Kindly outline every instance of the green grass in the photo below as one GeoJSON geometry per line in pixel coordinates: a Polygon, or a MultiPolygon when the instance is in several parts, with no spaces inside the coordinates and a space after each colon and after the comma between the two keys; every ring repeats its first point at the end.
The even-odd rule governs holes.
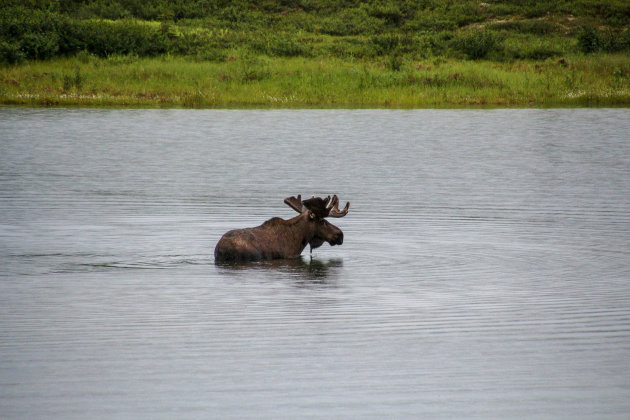
{"type": "Polygon", "coordinates": [[[420,2],[399,0],[310,0],[286,1],[252,0],[192,0],[139,2],[135,0],[7,0],[0,5],[0,104],[180,107],[407,107],[490,106],[629,106],[630,18],[627,0],[588,0],[528,1],[424,0],[420,2]]]}
{"type": "Polygon", "coordinates": [[[97,57],[90,55],[29,62],[0,68],[0,103],[16,105],[61,106],[193,107],[198,108],[227,107],[391,107],[395,108],[493,106],[527,107],[562,106],[630,106],[630,57],[626,54],[578,54],[562,58],[501,62],[482,60],[471,61],[437,57],[416,60],[405,57],[393,65],[389,57],[362,59],[307,57],[270,57],[241,50],[229,50],[224,61],[199,61],[189,58],[166,56],[147,58],[128,56],[97,57]]]}

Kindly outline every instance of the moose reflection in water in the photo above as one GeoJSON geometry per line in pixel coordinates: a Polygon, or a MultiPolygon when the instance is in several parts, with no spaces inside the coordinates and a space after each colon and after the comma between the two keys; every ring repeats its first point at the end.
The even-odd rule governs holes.
{"type": "Polygon", "coordinates": [[[343,218],[348,212],[350,203],[348,201],[342,211],[338,209],[339,200],[336,195],[323,199],[317,196],[306,200],[301,200],[301,194],[296,197],[288,197],[283,201],[300,214],[292,219],[286,220],[276,217],[270,219],[258,227],[233,230],[224,234],[215,247],[215,263],[296,258],[301,254],[307,244],[313,249],[318,247],[327,241],[331,246],[343,244],[343,232],[337,227],[324,219],[328,217],[343,218]]]}
{"type": "Polygon", "coordinates": [[[275,273],[283,273],[294,282],[293,284],[298,287],[335,287],[340,270],[343,266],[343,260],[339,259],[320,260],[312,257],[300,256],[296,258],[288,259],[262,260],[257,262],[233,262],[217,263],[218,266],[226,270],[224,273],[234,274],[240,271],[252,272],[261,271],[272,271],[275,273]]]}

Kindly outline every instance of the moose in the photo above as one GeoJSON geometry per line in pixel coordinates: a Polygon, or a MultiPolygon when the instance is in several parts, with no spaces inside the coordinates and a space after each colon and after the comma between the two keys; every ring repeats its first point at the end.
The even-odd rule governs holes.
{"type": "Polygon", "coordinates": [[[331,246],[343,244],[343,232],[337,227],[324,219],[328,217],[339,218],[345,216],[348,212],[351,203],[347,202],[343,210],[339,210],[339,198],[335,195],[326,198],[314,197],[303,201],[299,194],[297,198],[292,196],[285,199],[283,202],[299,213],[296,217],[286,220],[276,217],[269,219],[261,225],[256,227],[232,230],[224,234],[216,245],[214,253],[215,263],[238,262],[295,258],[299,257],[307,244],[313,249],[321,246],[324,242],[328,242],[331,246]]]}

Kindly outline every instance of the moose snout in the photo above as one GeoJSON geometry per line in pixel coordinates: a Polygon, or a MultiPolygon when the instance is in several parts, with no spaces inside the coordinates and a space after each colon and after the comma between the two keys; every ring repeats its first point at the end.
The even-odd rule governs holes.
{"type": "Polygon", "coordinates": [[[338,232],[340,233],[336,234],[334,239],[332,245],[342,245],[343,241],[343,232],[338,232]]]}

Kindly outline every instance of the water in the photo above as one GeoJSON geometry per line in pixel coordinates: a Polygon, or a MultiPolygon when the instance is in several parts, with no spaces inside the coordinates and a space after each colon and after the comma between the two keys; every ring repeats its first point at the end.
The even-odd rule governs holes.
{"type": "Polygon", "coordinates": [[[122,110],[0,108],[0,416],[4,419],[345,418],[627,418],[630,407],[630,113],[627,109],[350,111],[262,111],[122,110]],[[331,220],[345,232],[344,244],[338,248],[325,245],[299,260],[226,267],[214,266],[212,252],[220,236],[229,229],[256,225],[273,216],[288,218],[295,214],[282,200],[289,195],[334,194],[352,203],[347,217],[331,220]]]}

